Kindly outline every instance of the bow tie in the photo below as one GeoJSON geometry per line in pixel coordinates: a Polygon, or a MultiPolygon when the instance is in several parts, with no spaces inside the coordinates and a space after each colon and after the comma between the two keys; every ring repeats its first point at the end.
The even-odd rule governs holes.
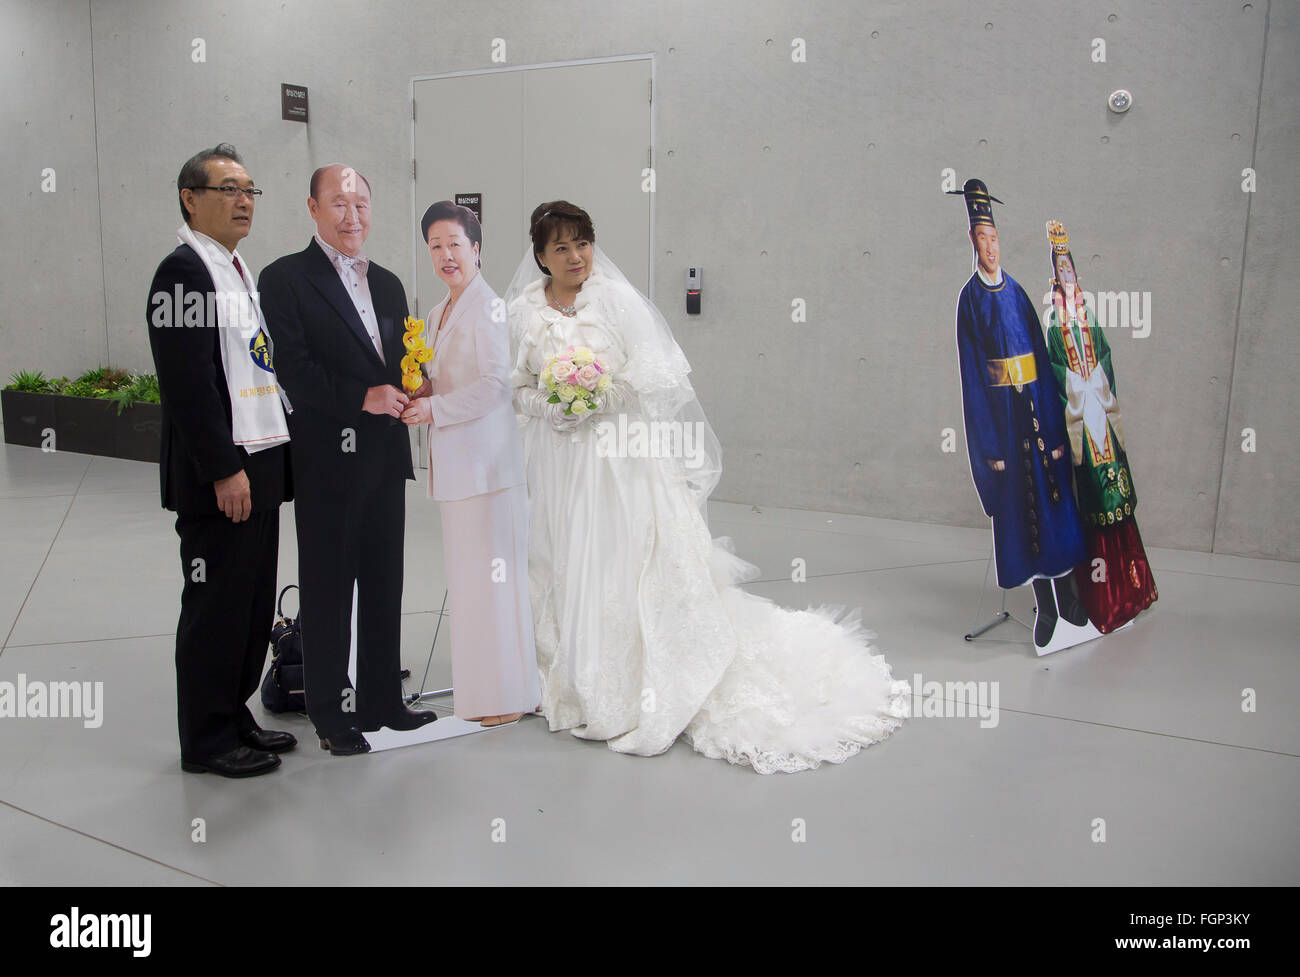
{"type": "Polygon", "coordinates": [[[335,261],[335,267],[340,271],[346,269],[350,269],[354,270],[364,277],[367,272],[369,259],[364,256],[350,257],[341,253],[336,253],[334,257],[335,261]]]}

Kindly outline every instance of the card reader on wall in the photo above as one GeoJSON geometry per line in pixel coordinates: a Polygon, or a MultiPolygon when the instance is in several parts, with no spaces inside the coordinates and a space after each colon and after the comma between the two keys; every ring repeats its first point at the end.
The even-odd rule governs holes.
{"type": "Polygon", "coordinates": [[[701,269],[697,267],[689,267],[687,275],[686,310],[688,314],[695,315],[701,314],[701,269]]]}

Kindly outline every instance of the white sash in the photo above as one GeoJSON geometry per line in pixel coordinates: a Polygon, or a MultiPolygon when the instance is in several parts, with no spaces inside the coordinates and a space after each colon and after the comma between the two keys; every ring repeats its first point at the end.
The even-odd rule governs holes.
{"type": "Polygon", "coordinates": [[[230,253],[214,240],[183,224],[177,231],[178,241],[190,246],[200,258],[212,278],[220,348],[230,397],[233,441],[252,453],[287,442],[289,437],[285,413],[293,410],[273,371],[272,345],[246,265],[242,276],[235,267],[230,253]]]}
{"type": "Polygon", "coordinates": [[[1102,365],[1098,364],[1087,378],[1066,370],[1067,394],[1072,401],[1076,400],[1082,404],[1082,420],[1095,445],[1101,446],[1105,443],[1108,415],[1117,405],[1102,365]]]}

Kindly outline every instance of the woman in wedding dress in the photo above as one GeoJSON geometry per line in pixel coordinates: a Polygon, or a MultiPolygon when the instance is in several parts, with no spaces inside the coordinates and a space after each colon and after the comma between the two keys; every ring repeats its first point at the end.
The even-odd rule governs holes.
{"type": "Polygon", "coordinates": [[[792,611],[740,589],[758,570],[732,553],[729,539],[712,539],[703,513],[706,501],[721,473],[719,448],[689,381],[690,367],[663,318],[598,248],[588,213],[564,200],[539,205],[530,221],[531,246],[507,292],[513,359],[514,404],[522,429],[530,509],[529,582],[544,713],[551,729],[605,742],[615,751],[649,756],[664,752],[682,734],[696,751],[765,773],[799,771],[842,761],[893,732],[907,715],[909,688],[872,649],[856,614],[841,618],[832,608],[792,611]],[[544,384],[552,359],[573,347],[592,351],[601,377],[592,413],[572,413],[544,384]]]}

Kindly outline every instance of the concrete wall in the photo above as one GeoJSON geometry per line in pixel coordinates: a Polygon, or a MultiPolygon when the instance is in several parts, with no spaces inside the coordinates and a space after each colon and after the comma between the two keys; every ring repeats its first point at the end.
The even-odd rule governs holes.
{"type": "Polygon", "coordinates": [[[90,20],[88,3],[41,3],[0,0],[0,131],[0,169],[4,183],[0,235],[0,386],[18,369],[41,369],[47,376],[74,375],[109,359],[100,226],[90,20]],[[42,192],[44,172],[53,169],[53,192],[42,192]]]}
{"type": "Polygon", "coordinates": [[[1252,156],[1260,184],[1250,199],[1235,353],[1231,375],[1231,403],[1227,421],[1220,500],[1214,545],[1215,550],[1295,560],[1298,518],[1297,421],[1300,416],[1299,356],[1300,254],[1297,249],[1300,224],[1300,197],[1294,184],[1300,152],[1300,6],[1293,2],[1272,3],[1259,102],[1259,125],[1252,156]],[[1255,451],[1244,450],[1253,431],[1255,451]]]}
{"type": "MultiPolygon", "coordinates": [[[[1299,156],[1295,1],[1141,0],[1047,4],[1030,0],[789,4],[781,0],[449,3],[227,0],[221,6],[185,0],[0,0],[7,87],[7,138],[0,374],[29,366],[69,374],[104,360],[141,370],[150,366],[143,316],[148,281],[179,223],[173,183],[181,162],[200,147],[233,140],[265,194],[244,252],[255,268],[308,241],[305,182],[315,165],[341,159],[359,168],[375,186],[374,227],[367,251],[407,279],[414,236],[409,208],[409,81],[412,75],[491,67],[492,38],[505,38],[510,65],[653,51],[656,56],[656,296],[693,364],[697,388],[724,445],[726,471],[715,497],[964,525],[983,524],[964,451],[954,337],[954,301],[971,268],[963,204],[941,193],[944,172],[981,177],[1007,205],[996,210],[1005,267],[1038,302],[1050,279],[1044,220],[1066,222],[1085,289],[1150,293],[1150,334],[1110,333],[1146,540],[1151,544],[1300,560],[1300,529],[1285,494],[1300,481],[1297,370],[1296,193],[1288,164],[1299,156]],[[279,83],[310,88],[311,125],[279,120],[279,83]],[[688,263],[705,268],[704,315],[684,315],[682,279],[688,263]],[[1135,107],[1123,117],[1106,111],[1105,96],[1121,86],[1134,92],[1135,107]],[[40,168],[58,166],[58,193],[40,194],[40,168]],[[1260,191],[1243,193],[1241,170],[1257,166],[1260,191]],[[1257,429],[1258,451],[1242,453],[1240,430],[1257,429]],[[957,429],[957,451],[940,450],[944,428],[957,429]],[[790,321],[796,298],[807,302],[807,323],[790,321]],[[1093,38],[1106,41],[1106,62],[1091,60],[1093,38]],[[806,42],[806,62],[791,60],[793,38],[806,42]],[[193,38],[205,40],[206,62],[192,61],[193,38]]],[[[556,106],[556,126],[582,126],[581,108],[556,106]]]]}

